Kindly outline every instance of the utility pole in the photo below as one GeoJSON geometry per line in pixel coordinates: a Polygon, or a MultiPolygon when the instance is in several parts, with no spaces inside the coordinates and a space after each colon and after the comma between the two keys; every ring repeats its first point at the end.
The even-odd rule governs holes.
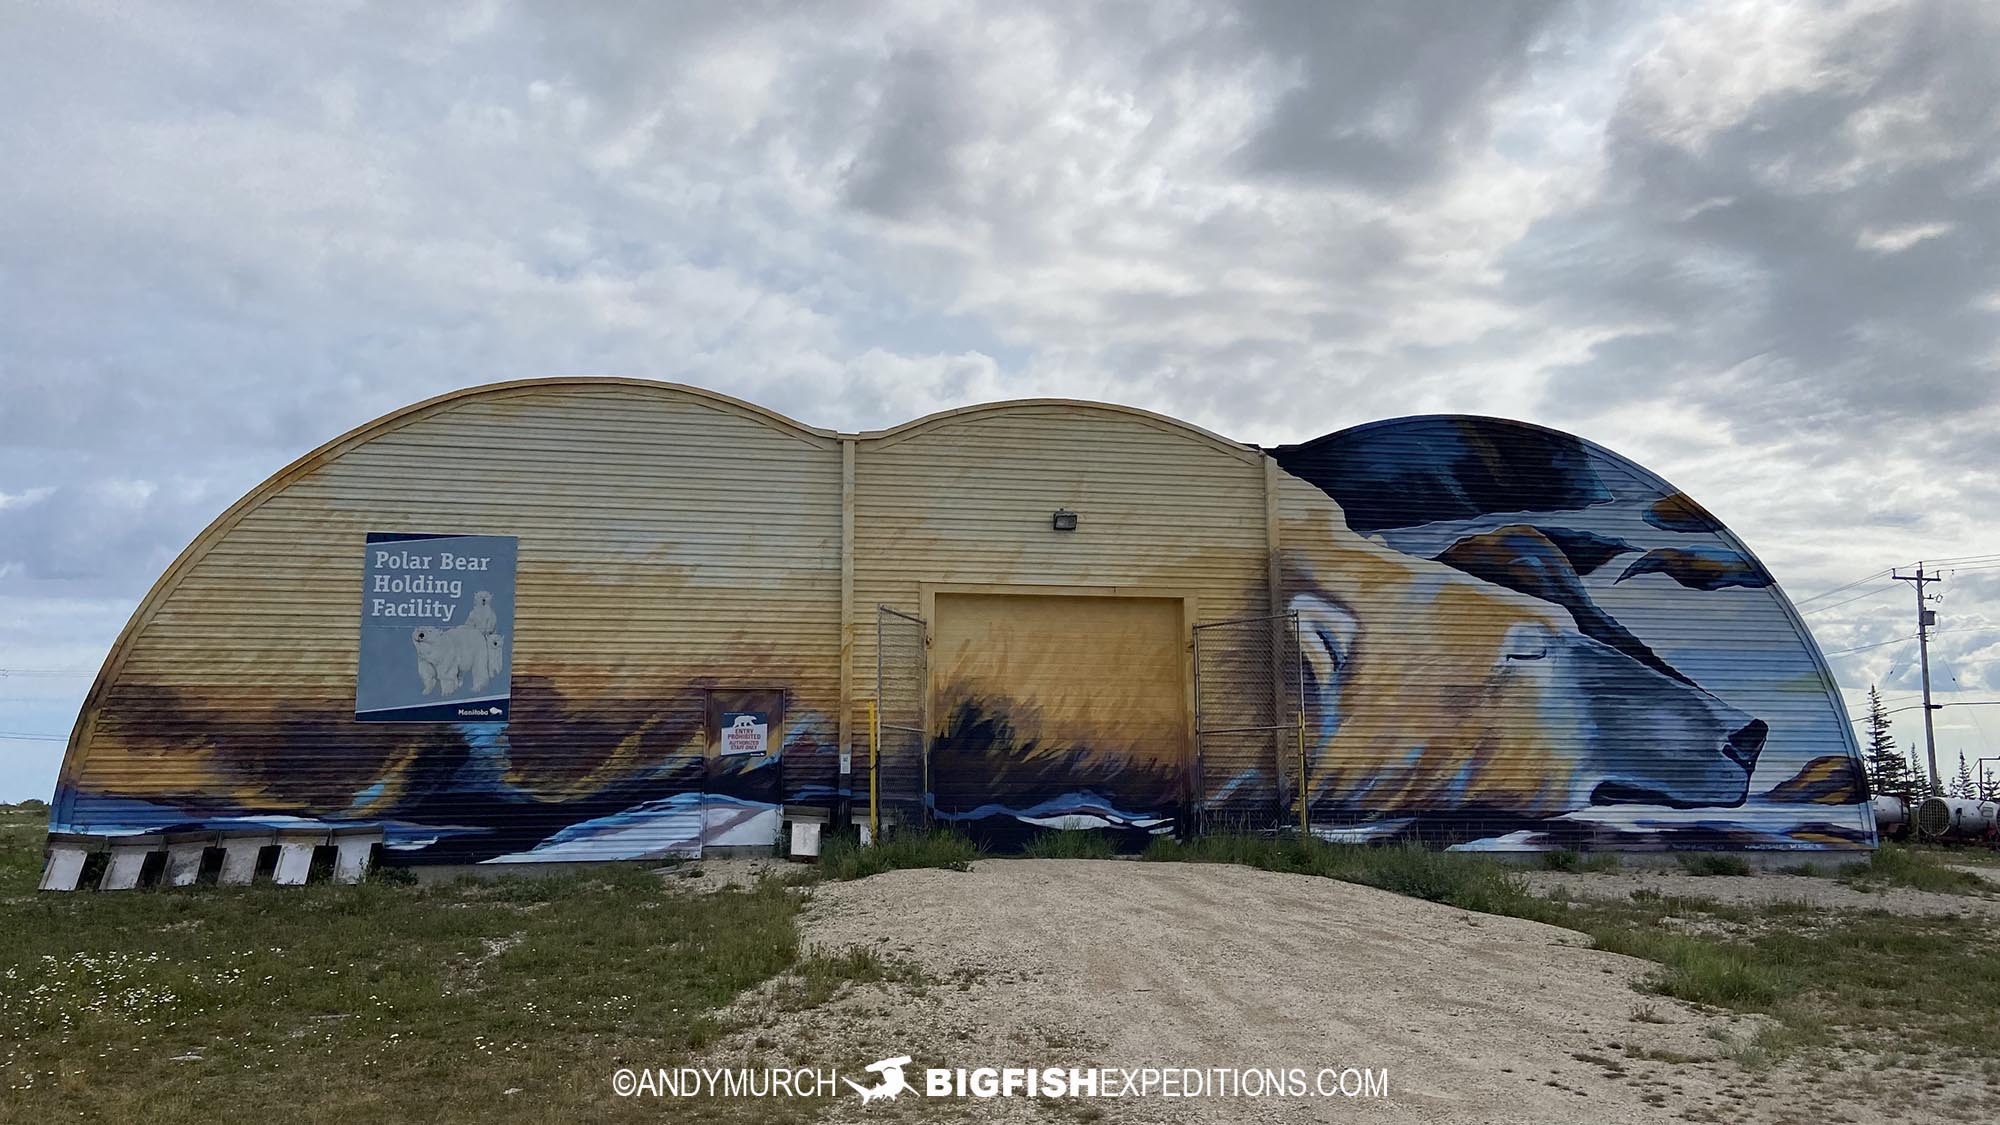
{"type": "Polygon", "coordinates": [[[1926,608],[1925,584],[1943,581],[1938,576],[1925,576],[1923,564],[1918,562],[1915,575],[1891,574],[1896,580],[1911,581],[1915,589],[1918,620],[1926,747],[1931,788],[1934,793],[1941,791],[1934,737],[1933,711],[1938,707],[1932,703],[1930,676],[1928,661],[1928,628],[1935,624],[1936,612],[1926,608]]]}

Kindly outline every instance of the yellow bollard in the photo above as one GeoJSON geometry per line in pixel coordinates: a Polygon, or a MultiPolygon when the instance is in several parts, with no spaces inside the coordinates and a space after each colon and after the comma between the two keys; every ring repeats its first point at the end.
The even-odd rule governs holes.
{"type": "Polygon", "coordinates": [[[881,840],[879,805],[879,751],[880,731],[877,701],[869,699],[868,704],[870,763],[870,813],[871,845],[878,845],[881,840]]]}

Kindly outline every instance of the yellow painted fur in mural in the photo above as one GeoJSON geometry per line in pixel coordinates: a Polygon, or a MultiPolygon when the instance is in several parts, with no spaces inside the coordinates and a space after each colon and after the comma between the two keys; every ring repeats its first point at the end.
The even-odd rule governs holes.
{"type": "Polygon", "coordinates": [[[1283,572],[1290,608],[1300,613],[1319,720],[1311,786],[1314,806],[1388,815],[1478,809],[1524,817],[1550,816],[1613,800],[1692,807],[1741,803],[1764,725],[1710,695],[1582,634],[1562,607],[1479,580],[1438,562],[1404,554],[1351,531],[1336,503],[1310,484],[1288,478],[1284,487],[1283,572]],[[1617,703],[1637,697],[1650,701],[1641,712],[1617,703]]]}

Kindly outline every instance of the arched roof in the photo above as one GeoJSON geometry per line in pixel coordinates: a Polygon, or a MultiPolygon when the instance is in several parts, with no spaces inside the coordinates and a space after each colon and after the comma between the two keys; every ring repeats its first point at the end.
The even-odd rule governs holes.
{"type": "Polygon", "coordinates": [[[1205,429],[1156,412],[1123,405],[1061,398],[1010,400],[939,411],[886,429],[850,434],[812,426],[765,407],[706,388],[664,381],[610,376],[567,376],[504,381],[458,389],[421,400],[359,425],[309,451],[271,475],[216,517],[188,544],[148,589],[114,642],[81,706],[66,749],[66,762],[87,742],[104,689],[115,681],[134,638],[165,597],[218,540],[268,497],[362,444],[420,420],[474,401],[497,399],[554,388],[626,387],[691,398],[756,419],[776,429],[815,443],[830,443],[845,437],[866,440],[896,441],[953,421],[984,415],[1059,407],[1099,411],[1136,418],[1157,428],[1188,436],[1250,462],[1263,456],[1255,446],[1234,442],[1205,429]]]}
{"type": "Polygon", "coordinates": [[[1130,417],[1158,429],[1191,438],[1254,464],[1262,455],[1256,445],[1234,441],[1204,428],[1171,416],[1127,405],[1067,398],[1034,398],[989,402],[939,411],[887,428],[850,435],[863,440],[893,442],[952,423],[989,415],[1030,412],[1051,408],[1077,409],[1130,417]]]}
{"type": "Polygon", "coordinates": [[[570,387],[630,387],[691,398],[762,421],[773,428],[815,442],[833,442],[839,437],[834,431],[806,425],[773,410],[705,388],[663,381],[607,376],[568,376],[504,381],[458,389],[416,402],[357,426],[292,461],[245,494],[200,531],[150,587],[115,640],[81,706],[64,755],[67,764],[87,741],[104,689],[116,680],[133,638],[153,614],[161,601],[218,540],[268,497],[360,445],[415,422],[472,401],[502,398],[546,389],[570,387]]]}

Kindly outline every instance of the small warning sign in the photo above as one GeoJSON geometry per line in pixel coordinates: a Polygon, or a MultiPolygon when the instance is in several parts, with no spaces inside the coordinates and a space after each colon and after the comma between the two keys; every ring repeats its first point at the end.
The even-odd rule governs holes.
{"type": "Polygon", "coordinates": [[[769,726],[767,716],[760,712],[730,712],[722,715],[720,754],[725,756],[746,755],[764,755],[767,751],[769,726]]]}

